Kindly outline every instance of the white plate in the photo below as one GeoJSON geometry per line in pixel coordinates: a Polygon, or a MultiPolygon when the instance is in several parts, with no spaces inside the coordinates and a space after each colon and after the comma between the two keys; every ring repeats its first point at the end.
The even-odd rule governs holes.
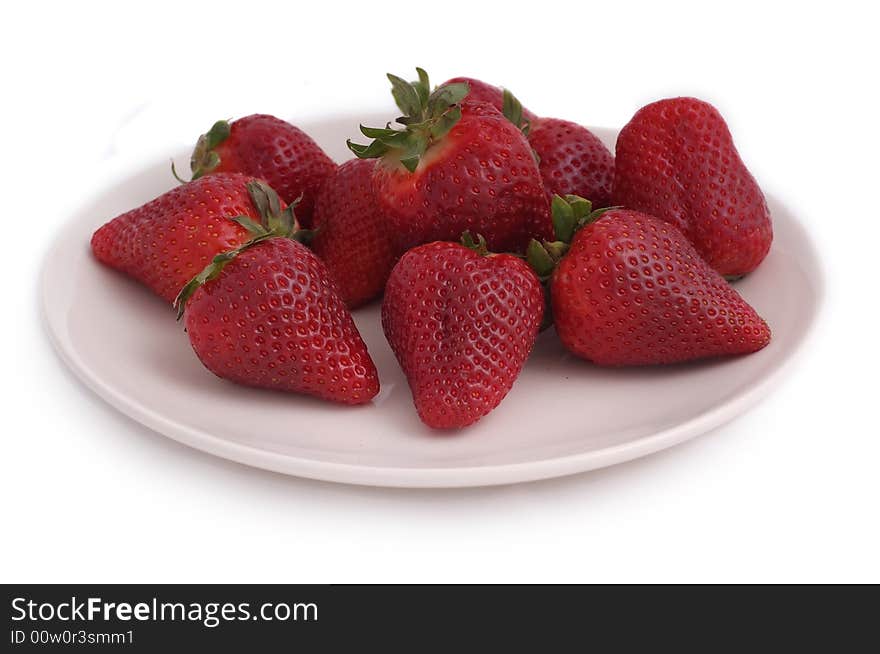
{"type": "MultiPolygon", "coordinates": [[[[781,203],[770,197],[776,238],[769,256],[757,271],[736,286],[773,328],[773,340],[767,348],[751,356],[679,366],[614,370],[599,368],[566,354],[552,329],[542,335],[518,382],[500,407],[473,427],[455,434],[434,433],[418,421],[406,382],[382,334],[377,303],[356,312],[354,316],[378,368],[383,390],[371,406],[349,408],[293,395],[243,388],[216,378],[200,365],[171,309],[139,285],[93,261],[87,244],[94,229],[119,213],[147,201],[174,185],[167,160],[111,162],[92,199],[74,213],[46,259],[42,280],[42,302],[51,338],[63,359],[87,385],[116,408],[152,429],[200,450],[246,464],[293,475],[340,482],[386,486],[443,487],[501,484],[559,476],[616,464],[672,446],[728,421],[765,395],[805,339],[820,304],[822,278],[815,250],[800,225],[781,203]]],[[[348,117],[302,126],[339,161],[348,158],[343,140],[355,133],[358,117],[348,117]]],[[[595,130],[611,146],[616,132],[595,130]]],[[[364,119],[367,124],[382,124],[384,116],[364,119]]],[[[180,153],[177,164],[185,168],[186,154],[180,153]]]]}

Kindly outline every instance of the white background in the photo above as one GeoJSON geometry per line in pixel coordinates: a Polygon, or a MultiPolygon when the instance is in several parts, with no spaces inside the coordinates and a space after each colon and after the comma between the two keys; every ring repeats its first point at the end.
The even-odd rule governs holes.
{"type": "Polygon", "coordinates": [[[2,208],[7,239],[2,258],[2,416],[0,581],[880,581],[878,382],[878,176],[880,172],[876,21],[855,3],[723,3],[502,3],[363,3],[150,3],[7,4],[0,27],[2,208]],[[468,74],[510,86],[536,113],[575,118],[587,124],[621,126],[641,104],[665,96],[690,93],[712,101],[726,114],[742,155],[765,189],[794,208],[818,243],[829,279],[822,321],[791,375],[771,397],[734,423],[672,450],[610,469],[553,481],[477,490],[395,491],[310,482],[254,470],[190,450],[131,422],[84,389],[54,356],[40,323],[35,282],[46,246],[90,184],[90,170],[114,155],[173,151],[190,142],[215,119],[262,111],[290,119],[387,105],[386,70],[409,75],[415,65],[426,67],[437,80],[468,74]]]}

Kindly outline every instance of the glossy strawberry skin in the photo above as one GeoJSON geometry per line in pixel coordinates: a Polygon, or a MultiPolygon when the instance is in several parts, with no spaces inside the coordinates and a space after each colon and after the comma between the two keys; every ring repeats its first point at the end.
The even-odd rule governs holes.
{"type": "Polygon", "coordinates": [[[99,261],[138,280],[170,303],[185,284],[204,268],[216,254],[235,248],[251,238],[247,230],[229,219],[237,215],[246,215],[259,223],[260,216],[245,187],[252,177],[236,173],[222,173],[198,179],[177,187],[140,207],[120,215],[97,230],[91,238],[92,251],[99,261]]]}
{"type": "Polygon", "coordinates": [[[425,424],[438,429],[459,428],[473,423],[493,410],[510,390],[533,346],[543,317],[544,301],[542,288],[536,276],[522,260],[510,255],[482,256],[458,243],[436,242],[413,248],[400,259],[389,277],[382,307],[382,322],[385,334],[408,380],[419,416],[425,424]]]}
{"type": "Polygon", "coordinates": [[[373,192],[372,179],[376,161],[364,159],[354,159],[344,163],[326,179],[316,199],[314,221],[317,233],[310,247],[322,260],[336,281],[339,292],[349,308],[356,308],[380,294],[398,256],[393,231],[381,210],[373,192]]]}
{"type": "MultiPolygon", "coordinates": [[[[443,85],[458,83],[467,83],[470,89],[468,95],[465,99],[465,102],[482,102],[494,106],[500,113],[503,108],[503,89],[493,85],[474,78],[466,77],[456,77],[446,81],[443,85]]],[[[523,118],[529,121],[534,122],[538,118],[534,113],[523,107],[523,118]]]]}
{"type": "Polygon", "coordinates": [[[214,172],[239,172],[263,179],[276,191],[285,202],[292,202],[302,195],[302,199],[296,208],[297,221],[306,228],[311,226],[315,197],[324,179],[335,170],[336,164],[305,132],[285,121],[269,115],[255,114],[231,122],[229,136],[214,149],[221,159],[214,172]]]}
{"type": "Polygon", "coordinates": [[[703,258],[722,275],[736,277],[752,272],[766,256],[772,241],[772,225],[764,195],[738,154],[725,121],[713,106],[694,98],[675,98],[655,102],[640,109],[620,133],[617,141],[613,203],[654,215],[673,224],[689,238],[703,258]]]}
{"type": "Polygon", "coordinates": [[[530,144],[539,157],[539,170],[549,199],[554,195],[576,195],[590,200],[595,208],[610,206],[614,171],[614,156],[598,137],[584,127],[569,121],[552,118],[542,118],[532,123],[528,138],[530,144]]]}
{"type": "Polygon", "coordinates": [[[465,230],[483,235],[493,251],[522,251],[531,237],[549,237],[552,232],[548,206],[540,176],[529,145],[522,133],[497,110],[485,103],[464,103],[461,119],[441,141],[428,149],[415,171],[411,173],[395,162],[380,161],[374,173],[374,189],[381,208],[395,230],[400,250],[436,240],[457,241],[465,230]]]}
{"type": "Polygon", "coordinates": [[[704,261],[680,231],[655,217],[629,210],[612,210],[576,233],[568,252],[559,263],[549,283],[556,329],[564,345],[576,355],[604,366],[664,364],[716,356],[751,353],[762,348],[770,341],[770,329],[764,321],[719,274],[704,261]]]}
{"type": "Polygon", "coordinates": [[[217,376],[248,386],[308,394],[327,400],[349,404],[364,404],[378,393],[379,383],[375,367],[346,306],[336,292],[335,285],[320,260],[304,245],[287,238],[273,238],[247,248],[224,267],[218,277],[198,288],[187,304],[185,314],[186,328],[194,351],[205,366],[217,376]]]}

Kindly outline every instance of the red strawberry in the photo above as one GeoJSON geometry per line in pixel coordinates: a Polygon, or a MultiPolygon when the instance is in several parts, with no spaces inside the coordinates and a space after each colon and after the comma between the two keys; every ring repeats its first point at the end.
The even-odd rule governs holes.
{"type": "Polygon", "coordinates": [[[551,302],[557,331],[564,345],[573,353],[600,365],[615,366],[671,363],[708,357],[749,353],[763,348],[770,340],[770,328],[729,284],[701,258],[687,239],[673,226],[649,215],[629,210],[611,209],[598,218],[583,199],[574,199],[570,204],[556,197],[554,219],[563,242],[579,222],[584,225],[575,233],[570,246],[552,273],[550,281],[551,302]],[[559,216],[563,204],[568,207],[568,216],[559,216]]]}
{"type": "Polygon", "coordinates": [[[179,186],[142,206],[120,215],[97,230],[91,238],[92,251],[98,260],[137,279],[169,302],[173,301],[180,289],[218,253],[234,248],[248,241],[253,235],[237,218],[243,216],[260,222],[261,210],[249,193],[247,185],[253,178],[239,173],[225,173],[198,179],[188,184],[179,186]]]}
{"type": "Polygon", "coordinates": [[[738,154],[725,121],[713,106],[695,98],[673,98],[659,101],[641,108],[619,134],[616,149],[616,167],[613,195],[614,203],[654,215],[678,227],[694,245],[702,257],[723,276],[736,277],[749,273],[757,267],[769,251],[772,239],[772,225],[764,195],[738,154]]]}
{"type": "Polygon", "coordinates": [[[481,240],[480,252],[455,243],[436,242],[416,247],[405,254],[394,268],[387,284],[382,307],[382,321],[385,334],[408,380],[419,416],[428,425],[435,428],[456,428],[472,424],[493,410],[510,390],[534,344],[543,315],[544,301],[540,281],[522,260],[507,254],[483,256],[486,242],[481,240]]]}
{"type": "Polygon", "coordinates": [[[297,224],[290,209],[282,211],[278,197],[272,192],[269,196],[270,208],[258,226],[259,235],[244,245],[219,255],[183,288],[176,301],[180,312],[186,312],[185,323],[192,347],[203,364],[217,376],[245,385],[308,394],[324,399],[349,404],[365,404],[379,392],[377,372],[358,331],[325,266],[310,250],[297,241],[297,224]]]}
{"type": "Polygon", "coordinates": [[[532,122],[528,135],[529,142],[539,158],[539,167],[548,200],[554,195],[577,195],[589,199],[595,207],[605,207],[611,205],[611,192],[614,175],[614,157],[600,139],[587,129],[573,122],[552,118],[541,118],[532,122]]]}
{"type": "Polygon", "coordinates": [[[368,146],[348,144],[359,158],[382,157],[374,174],[374,186],[380,206],[398,235],[398,245],[403,249],[434,240],[455,240],[466,230],[482,233],[492,248],[498,250],[522,250],[531,236],[550,234],[551,224],[539,172],[526,138],[499,111],[485,103],[460,103],[467,92],[466,84],[453,84],[440,87],[430,94],[427,75],[419,68],[420,81],[409,83],[390,74],[394,97],[405,116],[398,119],[402,129],[360,127],[363,135],[376,139],[368,146]]]}
{"type": "MultiPolygon", "coordinates": [[[[507,89],[503,89],[474,78],[466,77],[455,77],[445,82],[442,86],[464,83],[468,85],[469,91],[465,101],[470,102],[482,102],[490,104],[503,113],[508,116],[510,103],[513,97],[507,89]]],[[[538,117],[532,112],[520,105],[522,119],[527,122],[535,122],[538,117]]],[[[522,126],[521,121],[515,121],[518,127],[522,126]]]]}
{"type": "Polygon", "coordinates": [[[314,221],[317,232],[310,247],[324,262],[337,284],[341,296],[350,308],[355,308],[380,294],[397,257],[392,230],[380,209],[372,190],[372,178],[375,161],[356,159],[343,163],[324,183],[316,199],[314,221]]]}
{"type": "Polygon", "coordinates": [[[208,132],[200,137],[191,158],[191,167],[194,179],[213,172],[240,172],[263,179],[288,203],[302,196],[297,208],[297,216],[300,224],[306,227],[311,226],[314,199],[322,182],[335,168],[335,163],[307,134],[291,124],[270,115],[256,114],[231,122],[217,121],[208,132]]]}

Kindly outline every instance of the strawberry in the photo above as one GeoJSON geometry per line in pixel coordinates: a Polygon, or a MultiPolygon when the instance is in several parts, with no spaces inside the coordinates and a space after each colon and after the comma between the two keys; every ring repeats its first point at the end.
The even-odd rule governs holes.
{"type": "Polygon", "coordinates": [[[254,114],[231,122],[217,121],[210,130],[199,138],[191,158],[193,180],[213,172],[239,172],[263,179],[289,204],[301,196],[297,209],[298,221],[305,227],[311,226],[314,198],[324,178],[334,171],[335,163],[306,133],[287,122],[270,115],[254,114]]]}
{"type": "Polygon", "coordinates": [[[528,134],[529,143],[539,157],[539,168],[549,202],[553,195],[578,195],[591,200],[593,207],[608,207],[611,203],[611,192],[614,175],[614,156],[597,136],[584,127],[569,121],[552,118],[541,118],[532,122],[528,134]]]}
{"type": "Polygon", "coordinates": [[[341,296],[350,308],[360,306],[381,293],[397,257],[393,234],[373,194],[372,179],[375,160],[355,159],[344,163],[325,181],[316,199],[314,217],[316,233],[310,247],[322,260],[335,280],[341,296]]]}
{"type": "Polygon", "coordinates": [[[753,271],[766,256],[772,242],[772,228],[769,211],[762,191],[740,158],[724,119],[712,105],[694,98],[676,98],[658,101],[639,110],[620,133],[617,141],[613,203],[654,215],[674,225],[686,235],[703,258],[722,275],[735,278],[753,271]]]}
{"type": "Polygon", "coordinates": [[[771,336],[769,327],[743,299],[697,252],[685,236],[674,226],[650,215],[626,209],[592,211],[589,201],[572,196],[566,199],[554,197],[554,219],[558,241],[541,246],[534,240],[529,247],[529,260],[541,275],[548,278],[556,330],[566,348],[578,356],[605,366],[664,364],[716,356],[750,353],[765,347],[771,336]]]}
{"type": "MultiPolygon", "coordinates": [[[[511,102],[517,102],[509,90],[495,86],[474,78],[466,77],[457,77],[446,81],[442,86],[454,84],[466,84],[470,90],[464,101],[471,102],[483,102],[493,106],[507,116],[511,113],[511,102]]],[[[537,120],[537,115],[520,105],[521,120],[512,120],[519,127],[537,120]]]]}
{"type": "Polygon", "coordinates": [[[470,425],[493,410],[510,390],[533,346],[542,320],[544,303],[540,282],[524,261],[510,254],[489,255],[482,238],[477,246],[467,234],[462,240],[471,247],[449,242],[435,242],[410,249],[396,264],[387,283],[382,308],[382,322],[385,334],[408,380],[416,408],[422,421],[434,428],[455,428],[470,425]]]}
{"type": "Polygon", "coordinates": [[[140,281],[166,300],[171,303],[182,287],[218,253],[234,248],[248,241],[253,235],[242,221],[242,217],[259,221],[264,207],[254,201],[246,185],[254,179],[240,173],[223,173],[197,179],[188,184],[180,186],[137,208],[118,216],[97,230],[92,237],[91,244],[95,257],[104,264],[121,271],[140,281]]]}
{"type": "Polygon", "coordinates": [[[348,142],[350,149],[360,158],[381,158],[374,172],[373,183],[380,206],[396,233],[399,247],[403,249],[434,240],[455,240],[466,230],[483,233],[491,248],[498,250],[523,250],[531,236],[547,236],[551,231],[548,208],[539,172],[529,145],[522,133],[492,106],[482,102],[461,103],[469,88],[464,84],[448,84],[430,93],[427,74],[418,68],[419,80],[410,84],[390,74],[395,101],[405,115],[397,119],[402,129],[360,127],[364,135],[375,140],[368,146],[348,142]]]}
{"type": "Polygon", "coordinates": [[[298,227],[291,206],[284,210],[278,196],[264,185],[252,184],[254,194],[264,193],[267,207],[259,222],[251,226],[256,236],[245,244],[218,255],[182,289],[175,302],[180,315],[185,314],[185,324],[193,350],[204,365],[217,376],[245,385],[307,394],[328,400],[348,404],[365,404],[379,392],[379,382],[375,366],[347,308],[326,268],[317,256],[297,240],[305,235],[298,227]]]}

